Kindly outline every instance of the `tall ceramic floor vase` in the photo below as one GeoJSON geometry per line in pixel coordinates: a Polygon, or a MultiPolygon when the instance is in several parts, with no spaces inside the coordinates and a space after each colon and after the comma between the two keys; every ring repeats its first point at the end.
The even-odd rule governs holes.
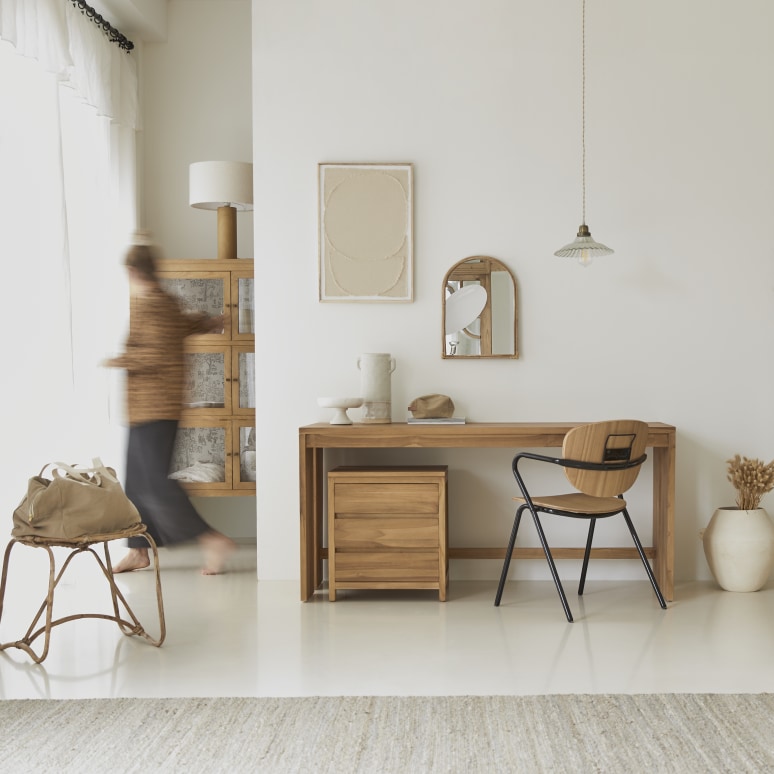
{"type": "Polygon", "coordinates": [[[361,421],[365,423],[391,423],[391,376],[396,366],[395,360],[389,353],[367,353],[359,356],[357,360],[357,366],[361,373],[361,394],[363,401],[361,421]]]}
{"type": "Polygon", "coordinates": [[[705,556],[715,579],[722,588],[729,591],[744,592],[756,591],[763,587],[769,579],[774,561],[774,525],[765,509],[745,510],[723,506],[715,511],[702,535],[705,556]]]}

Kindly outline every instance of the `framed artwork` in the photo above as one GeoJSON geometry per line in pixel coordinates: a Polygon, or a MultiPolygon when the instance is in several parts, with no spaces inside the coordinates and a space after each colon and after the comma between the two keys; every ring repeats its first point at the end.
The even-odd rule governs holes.
{"type": "Polygon", "coordinates": [[[327,302],[409,302],[413,300],[413,168],[411,164],[343,163],[320,163],[318,167],[319,225],[319,300],[327,302]]]}

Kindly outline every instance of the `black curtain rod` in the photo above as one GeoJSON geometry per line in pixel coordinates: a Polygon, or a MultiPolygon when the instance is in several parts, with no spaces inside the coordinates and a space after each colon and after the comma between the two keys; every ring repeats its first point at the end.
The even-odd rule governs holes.
{"type": "Polygon", "coordinates": [[[93,8],[87,4],[84,0],[70,0],[71,3],[96,24],[101,27],[102,31],[107,35],[111,42],[117,44],[123,51],[130,52],[134,48],[134,44],[116,29],[93,8]]]}

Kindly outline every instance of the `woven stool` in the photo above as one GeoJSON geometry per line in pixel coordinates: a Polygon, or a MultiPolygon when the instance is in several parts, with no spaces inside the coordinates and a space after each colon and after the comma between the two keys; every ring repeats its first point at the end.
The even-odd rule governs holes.
{"type": "Polygon", "coordinates": [[[35,548],[44,548],[49,554],[49,574],[48,593],[24,636],[19,640],[0,644],[0,651],[13,647],[25,650],[36,663],[40,663],[48,656],[51,630],[54,626],[70,621],[86,618],[97,618],[116,622],[126,636],[140,635],[157,648],[165,639],[165,624],[157,548],[153,538],[147,533],[145,524],[139,524],[128,529],[114,533],[87,535],[74,540],[53,539],[37,537],[12,538],[5,551],[0,588],[0,621],[2,617],[10,554],[16,543],[35,548]],[[158,640],[151,637],[145,630],[129,606],[125,598],[116,585],[108,545],[110,541],[142,535],[148,543],[153,555],[160,630],[158,640]],[[68,566],[74,557],[82,553],[89,553],[94,556],[109,584],[113,607],[113,615],[98,613],[81,613],[53,619],[54,592],[68,566]],[[64,547],[71,550],[66,559],[57,573],[53,547],[64,547]],[[44,644],[41,654],[37,655],[30,645],[40,634],[45,634],[44,644]],[[102,543],[104,550],[104,562],[92,545],[102,543]],[[45,611],[45,625],[35,628],[45,611]],[[132,620],[123,617],[119,604],[123,606],[125,613],[132,620]]]}

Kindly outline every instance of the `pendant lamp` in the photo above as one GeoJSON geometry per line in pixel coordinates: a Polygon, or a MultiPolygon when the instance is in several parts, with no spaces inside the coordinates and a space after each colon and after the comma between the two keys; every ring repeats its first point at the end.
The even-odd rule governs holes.
{"type": "Polygon", "coordinates": [[[585,0],[582,0],[582,128],[581,136],[582,156],[582,221],[575,240],[558,250],[553,254],[559,257],[567,257],[576,258],[582,266],[588,266],[592,261],[594,257],[613,254],[613,250],[605,245],[595,241],[592,237],[586,222],[586,153],[585,130],[585,85],[586,79],[585,56],[585,0]]]}

